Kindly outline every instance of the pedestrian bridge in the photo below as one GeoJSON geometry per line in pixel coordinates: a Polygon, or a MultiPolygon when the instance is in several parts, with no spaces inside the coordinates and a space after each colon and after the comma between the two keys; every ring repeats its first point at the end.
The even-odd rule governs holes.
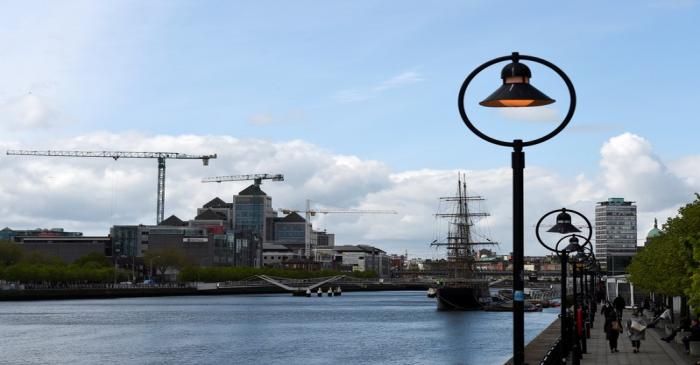
{"type": "Polygon", "coordinates": [[[216,287],[220,289],[237,288],[259,286],[266,286],[273,285],[290,292],[295,293],[304,293],[308,290],[311,291],[327,284],[350,280],[355,282],[355,279],[342,275],[327,277],[300,279],[294,279],[279,277],[274,277],[266,275],[255,275],[239,281],[232,282],[218,283],[216,287]]]}
{"type": "Polygon", "coordinates": [[[341,279],[345,278],[345,275],[339,275],[327,278],[317,278],[321,280],[321,281],[308,285],[305,283],[312,279],[304,279],[302,284],[295,280],[291,280],[292,282],[288,284],[284,283],[290,281],[290,279],[280,278],[276,278],[270,277],[266,275],[258,275],[259,278],[267,282],[291,292],[305,292],[308,290],[313,290],[325,284],[337,281],[341,279]]]}

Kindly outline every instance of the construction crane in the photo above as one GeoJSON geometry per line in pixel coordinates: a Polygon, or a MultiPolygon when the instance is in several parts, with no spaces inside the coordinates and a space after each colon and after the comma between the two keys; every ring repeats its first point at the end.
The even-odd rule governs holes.
{"type": "Polygon", "coordinates": [[[43,151],[25,150],[8,150],[6,155],[52,156],[50,157],[75,157],[98,158],[112,158],[115,160],[122,158],[157,158],[158,168],[157,195],[157,211],[156,224],[160,223],[164,218],[165,186],[165,179],[166,159],[198,159],[202,160],[204,166],[208,166],[209,160],[217,158],[217,154],[209,155],[194,155],[171,152],[136,152],[114,151],[59,151],[47,150],[43,151]]]}
{"type": "Polygon", "coordinates": [[[340,214],[397,214],[397,212],[393,210],[363,210],[347,209],[325,210],[310,209],[310,200],[306,199],[306,210],[280,209],[283,214],[298,213],[304,213],[306,221],[305,228],[305,255],[308,260],[311,254],[311,246],[310,235],[311,225],[310,221],[311,217],[320,214],[328,214],[330,213],[335,214],[339,213],[340,214]]]}
{"type": "Polygon", "coordinates": [[[281,174],[250,174],[246,175],[219,176],[209,177],[202,179],[202,183],[207,183],[214,182],[219,183],[229,181],[243,181],[252,180],[254,181],[254,185],[259,186],[262,184],[262,180],[267,179],[274,181],[284,181],[284,176],[281,174]]]}

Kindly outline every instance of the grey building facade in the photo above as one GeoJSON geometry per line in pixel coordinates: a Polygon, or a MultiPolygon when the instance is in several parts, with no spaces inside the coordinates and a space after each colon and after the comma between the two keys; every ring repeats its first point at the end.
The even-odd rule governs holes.
{"type": "Polygon", "coordinates": [[[595,208],[595,254],[602,270],[611,275],[624,274],[632,258],[637,253],[637,207],[634,202],[626,201],[622,198],[610,198],[606,201],[598,202],[595,208]]]}

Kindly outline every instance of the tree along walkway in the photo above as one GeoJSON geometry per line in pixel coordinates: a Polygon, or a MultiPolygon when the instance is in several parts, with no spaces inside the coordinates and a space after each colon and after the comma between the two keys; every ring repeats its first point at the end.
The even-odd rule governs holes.
{"type": "MultiPolygon", "coordinates": [[[[646,329],[646,339],[641,342],[640,353],[634,353],[629,337],[624,333],[620,334],[618,341],[618,353],[611,353],[603,329],[605,318],[598,312],[595,317],[594,328],[591,329],[591,338],[587,340],[587,353],[582,356],[581,365],[621,365],[625,364],[642,365],[683,365],[694,364],[694,361],[688,356],[679,353],[669,344],[661,340],[657,332],[651,329],[646,329]]],[[[626,324],[627,319],[631,317],[631,311],[625,309],[622,323],[626,324]]]]}

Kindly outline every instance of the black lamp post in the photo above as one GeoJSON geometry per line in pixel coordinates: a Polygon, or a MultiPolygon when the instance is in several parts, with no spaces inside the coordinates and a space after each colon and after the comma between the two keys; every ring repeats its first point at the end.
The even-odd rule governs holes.
{"type": "MultiPolygon", "coordinates": [[[[570,254],[576,254],[582,251],[583,246],[579,244],[579,238],[585,240],[583,245],[590,245],[590,240],[592,236],[592,226],[589,220],[579,212],[563,208],[556,210],[550,211],[540,218],[535,228],[536,236],[540,244],[548,250],[555,253],[560,258],[561,268],[561,305],[560,309],[561,335],[560,339],[561,343],[561,360],[566,359],[569,350],[568,341],[570,337],[568,333],[569,324],[566,305],[567,289],[567,267],[570,254]],[[555,213],[558,213],[556,217],[556,224],[549,229],[548,232],[557,233],[565,235],[558,240],[553,247],[544,242],[540,234],[541,225],[545,219],[555,213]],[[580,230],[571,223],[572,220],[569,212],[577,215],[585,221],[587,225],[587,236],[579,235],[580,230]],[[560,244],[567,238],[569,239],[566,247],[560,248],[560,244]]],[[[574,316],[576,313],[576,303],[577,287],[575,266],[575,262],[573,266],[572,276],[574,300],[574,316]]],[[[577,341],[574,341],[574,363],[578,363],[578,352],[577,341]]]]}
{"type": "Polygon", "coordinates": [[[588,240],[587,245],[581,246],[580,250],[574,255],[575,262],[573,267],[574,277],[574,285],[576,282],[578,273],[578,281],[579,293],[575,289],[574,298],[574,311],[577,325],[575,330],[574,343],[574,350],[578,349],[578,345],[580,344],[581,353],[587,353],[587,335],[588,337],[587,318],[589,309],[586,305],[586,297],[587,287],[584,279],[585,275],[585,267],[590,261],[594,259],[592,248],[588,240]],[[579,327],[582,330],[579,335],[579,327]],[[580,307],[578,304],[580,296],[580,307]],[[581,310],[581,316],[578,315],[581,310]]]}
{"type": "Polygon", "coordinates": [[[524,364],[524,235],[523,172],[525,165],[523,147],[532,146],[548,140],[560,133],[567,125],[573,116],[576,104],[576,97],[573,85],[567,75],[555,65],[538,57],[524,55],[514,52],[509,56],[499,57],[486,62],[475,69],[467,76],[460,89],[458,99],[458,106],[461,118],[467,127],[480,138],[488,142],[501,146],[512,147],[513,193],[513,364],[518,365],[524,364]],[[504,141],[493,138],[485,134],[473,125],[467,116],[464,99],[468,86],[476,75],[488,67],[501,62],[511,62],[502,69],[501,76],[503,83],[497,90],[479,104],[486,107],[532,107],[550,104],[555,102],[530,84],[531,73],[528,67],[519,61],[526,60],[542,64],[557,73],[565,83],[568,89],[570,99],[568,112],[558,127],[545,136],[529,141],[518,139],[511,141],[504,141]]]}

